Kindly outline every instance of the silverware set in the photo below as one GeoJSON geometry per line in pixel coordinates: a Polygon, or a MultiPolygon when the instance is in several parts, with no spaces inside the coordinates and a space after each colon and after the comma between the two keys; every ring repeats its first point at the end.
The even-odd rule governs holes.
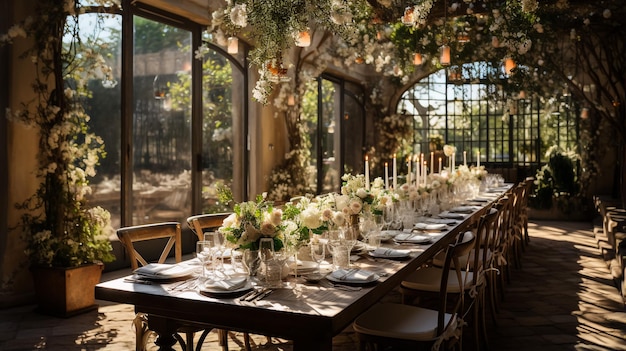
{"type": "Polygon", "coordinates": [[[261,300],[270,295],[273,291],[272,289],[263,288],[261,289],[254,289],[239,298],[239,301],[251,302],[255,302],[261,300]]]}
{"type": "Polygon", "coordinates": [[[352,286],[339,284],[335,284],[325,279],[323,279],[318,282],[320,286],[327,288],[334,288],[339,290],[348,291],[359,291],[363,288],[359,286],[352,286]]]}

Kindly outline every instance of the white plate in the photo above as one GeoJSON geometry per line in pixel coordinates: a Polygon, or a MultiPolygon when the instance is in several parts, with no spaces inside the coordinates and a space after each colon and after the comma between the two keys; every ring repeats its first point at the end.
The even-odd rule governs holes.
{"type": "Polygon", "coordinates": [[[365,270],[359,270],[358,274],[359,273],[364,273],[367,278],[361,279],[350,279],[350,276],[354,276],[352,274],[348,277],[341,279],[334,276],[332,272],[325,277],[330,281],[338,283],[355,284],[368,284],[377,281],[380,277],[379,275],[365,270]]]}
{"type": "Polygon", "coordinates": [[[410,251],[408,250],[398,250],[387,248],[379,248],[377,249],[369,252],[368,254],[373,257],[378,258],[404,258],[409,257],[410,251]]]}
{"type": "Polygon", "coordinates": [[[437,231],[444,230],[448,228],[447,224],[441,223],[416,223],[414,226],[415,229],[422,230],[432,230],[437,231]]]}
{"type": "Polygon", "coordinates": [[[424,222],[431,223],[436,223],[449,225],[458,223],[458,220],[449,218],[428,218],[424,220],[424,222]]]}
{"type": "Polygon", "coordinates": [[[422,244],[426,244],[431,243],[432,238],[429,236],[410,233],[405,233],[397,235],[394,239],[395,241],[399,243],[422,244]]]}

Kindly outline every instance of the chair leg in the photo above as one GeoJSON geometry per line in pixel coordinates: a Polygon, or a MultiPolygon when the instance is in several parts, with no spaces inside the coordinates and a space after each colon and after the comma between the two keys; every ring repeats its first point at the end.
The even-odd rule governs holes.
{"type": "Polygon", "coordinates": [[[249,333],[244,333],[244,346],[246,351],[251,351],[251,349],[250,338],[249,333]]]}
{"type": "Polygon", "coordinates": [[[186,334],[185,332],[186,345],[185,349],[187,350],[185,351],[194,351],[194,346],[193,348],[194,342],[194,333],[188,332],[186,334]]]}
{"type": "Polygon", "coordinates": [[[224,351],[228,351],[228,332],[227,330],[219,329],[217,330],[218,334],[219,345],[222,346],[222,350],[224,351]]]}
{"type": "Polygon", "coordinates": [[[208,335],[208,333],[211,331],[209,330],[204,330],[201,335],[196,346],[196,351],[200,351],[201,350],[205,340],[208,335]]]}

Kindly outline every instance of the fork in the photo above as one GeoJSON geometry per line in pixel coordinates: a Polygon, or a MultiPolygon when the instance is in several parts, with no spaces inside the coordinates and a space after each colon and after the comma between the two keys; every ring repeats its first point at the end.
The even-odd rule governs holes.
{"type": "Polygon", "coordinates": [[[349,291],[359,291],[363,288],[355,286],[350,286],[338,284],[335,284],[327,280],[323,279],[319,281],[320,285],[326,288],[335,288],[340,290],[349,291]]]}

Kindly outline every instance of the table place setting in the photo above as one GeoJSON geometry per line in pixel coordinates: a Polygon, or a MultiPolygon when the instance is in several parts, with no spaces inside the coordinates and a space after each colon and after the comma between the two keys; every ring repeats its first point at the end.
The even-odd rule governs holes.
{"type": "Polygon", "coordinates": [[[133,278],[137,283],[137,280],[171,281],[185,279],[193,275],[197,267],[181,264],[168,264],[150,263],[133,271],[133,278]]]}
{"type": "Polygon", "coordinates": [[[441,223],[420,223],[422,222],[414,224],[413,230],[422,231],[437,231],[435,232],[447,231],[449,228],[447,224],[441,223]]]}
{"type": "Polygon", "coordinates": [[[396,259],[405,259],[410,257],[411,250],[400,250],[389,248],[382,247],[368,252],[368,255],[375,258],[396,259]]]}
{"type": "Polygon", "coordinates": [[[403,233],[395,236],[394,241],[399,244],[429,244],[433,241],[431,237],[427,235],[423,235],[412,233],[403,233]]]}
{"type": "Polygon", "coordinates": [[[464,213],[452,212],[451,210],[449,211],[444,211],[440,213],[437,215],[438,217],[444,219],[448,219],[463,220],[469,215],[464,213]]]}
{"type": "Polygon", "coordinates": [[[467,205],[465,206],[458,206],[451,209],[449,211],[453,213],[457,213],[470,214],[482,208],[482,206],[467,205]]]}
{"type": "Polygon", "coordinates": [[[335,283],[356,284],[368,284],[376,281],[381,277],[374,272],[357,268],[351,268],[349,269],[337,269],[327,275],[326,274],[326,279],[330,281],[335,283]]]}

